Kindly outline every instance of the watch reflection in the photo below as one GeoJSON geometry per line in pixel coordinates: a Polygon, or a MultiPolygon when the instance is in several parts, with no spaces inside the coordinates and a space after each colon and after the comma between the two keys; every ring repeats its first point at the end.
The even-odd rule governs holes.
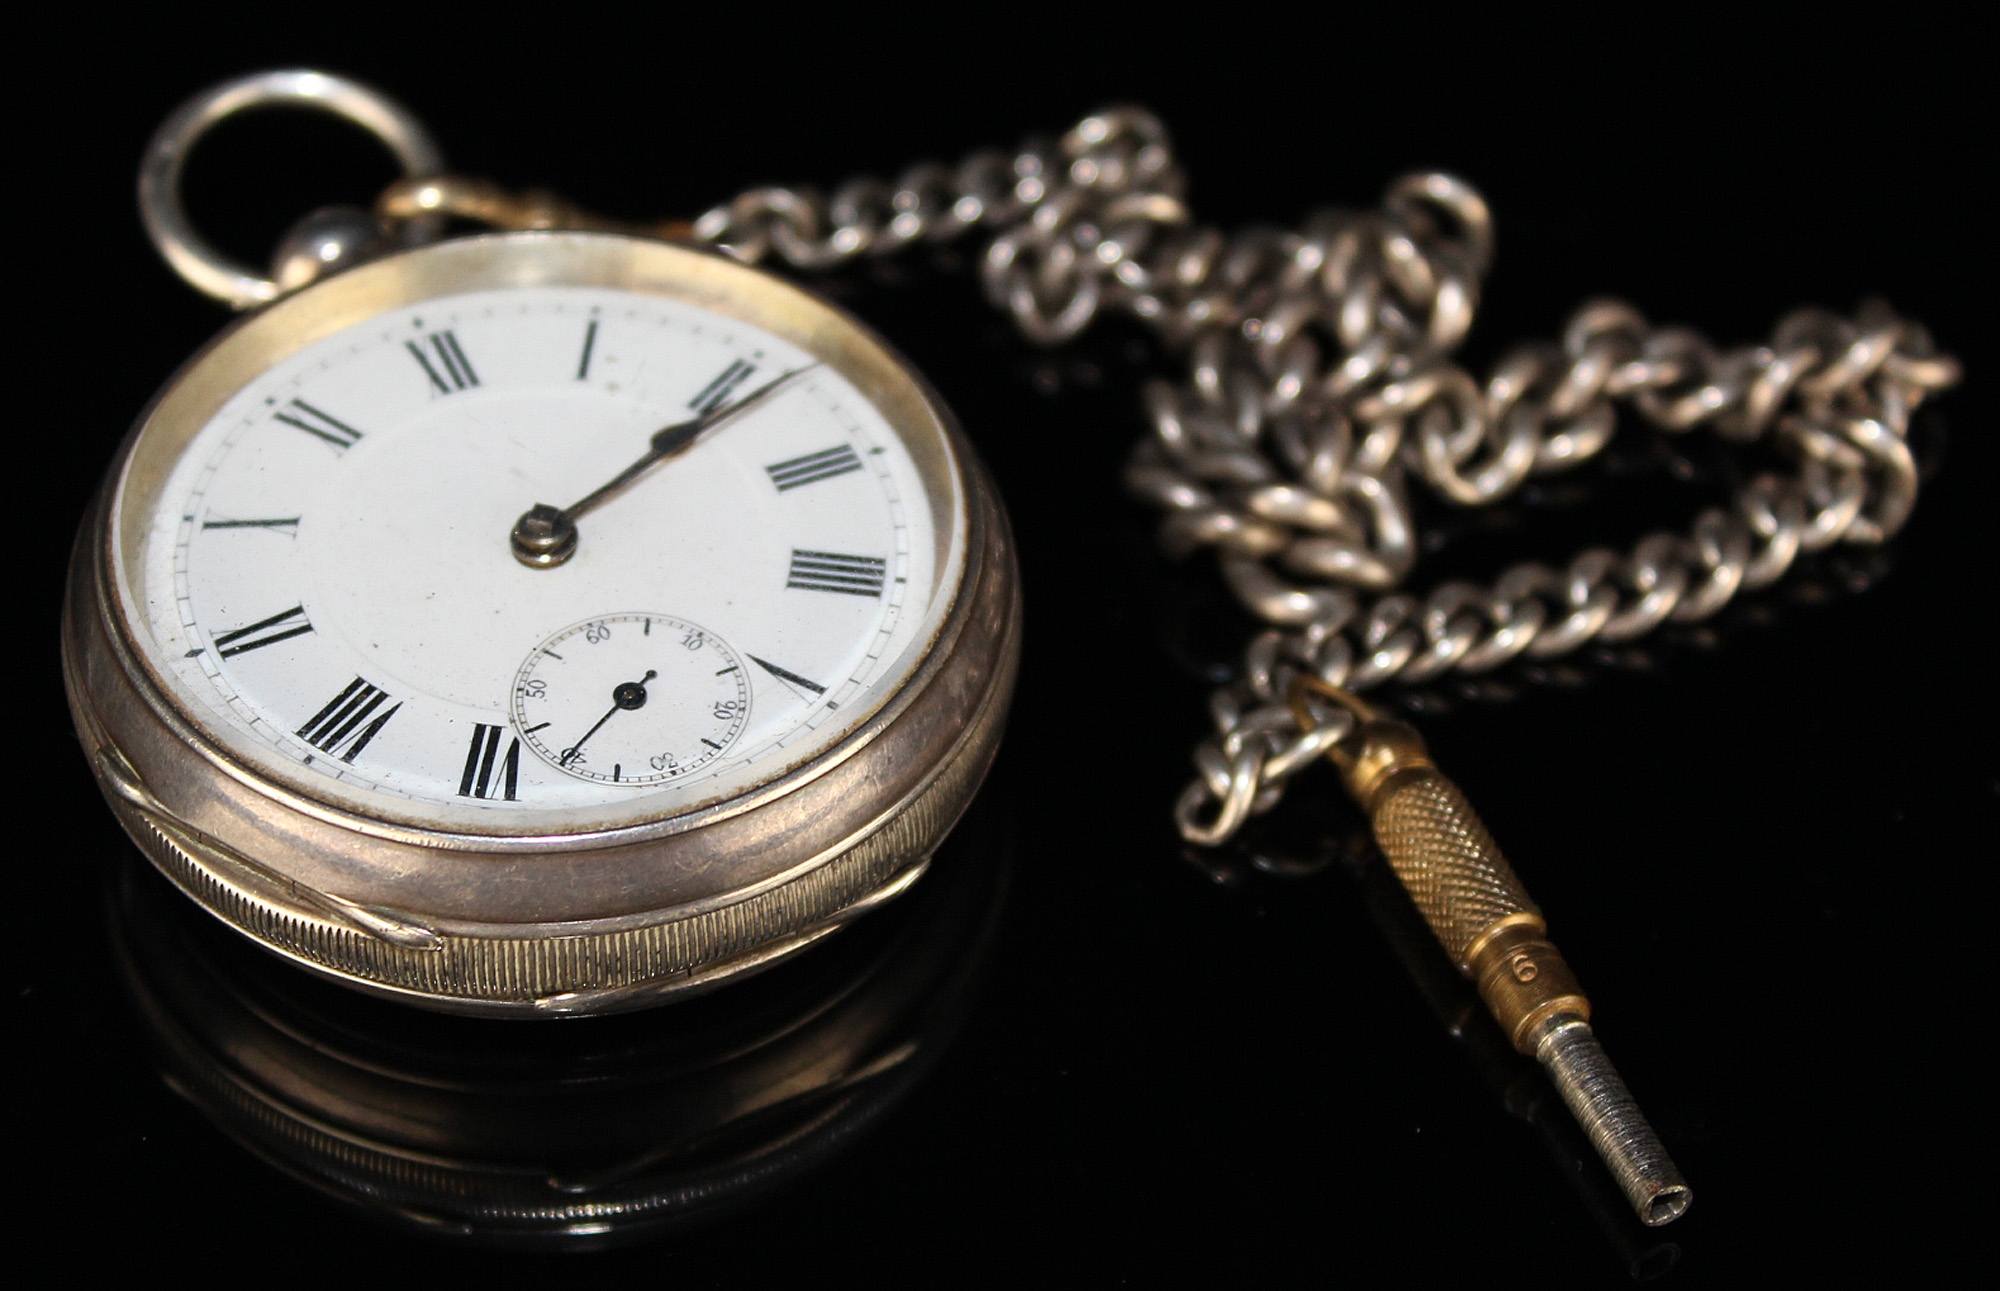
{"type": "Polygon", "coordinates": [[[1002,913],[1013,853],[1004,808],[990,788],[909,893],[793,959],[704,995],[638,1013],[547,1022],[481,1019],[423,1012],[324,982],[266,955],[193,907],[137,857],[124,858],[109,879],[111,922],[120,975],[138,1007],[166,1082],[239,1145],[320,1192],[406,1226],[502,1246],[586,1250],[641,1241],[736,1212],[834,1157],[895,1107],[935,1063],[969,1006],[1002,913]]]}

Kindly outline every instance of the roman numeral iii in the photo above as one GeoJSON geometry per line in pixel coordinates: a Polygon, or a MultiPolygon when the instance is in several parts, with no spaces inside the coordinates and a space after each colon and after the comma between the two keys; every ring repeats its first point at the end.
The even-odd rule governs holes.
{"type": "Polygon", "coordinates": [[[272,414],[274,419],[323,440],[338,450],[344,451],[362,438],[362,432],[303,400],[293,399],[282,410],[272,414]]]}
{"type": "Polygon", "coordinates": [[[776,488],[781,492],[862,469],[862,462],[849,445],[842,444],[765,467],[776,488]]]}
{"type": "Polygon", "coordinates": [[[458,791],[461,796],[483,799],[496,796],[509,801],[517,800],[520,748],[518,736],[511,740],[504,757],[498,753],[504,727],[476,723],[468,750],[458,791]]]}
{"type": "Polygon", "coordinates": [[[462,347],[452,331],[446,330],[404,343],[427,377],[435,394],[449,394],[479,385],[479,380],[462,347]]]}
{"type": "Polygon", "coordinates": [[[401,707],[400,701],[378,713],[390,696],[358,676],[294,733],[308,743],[351,764],[401,707]]]}
{"type": "Polygon", "coordinates": [[[842,593],[880,598],[886,579],[886,561],[882,558],[793,549],[786,588],[842,593]]]}

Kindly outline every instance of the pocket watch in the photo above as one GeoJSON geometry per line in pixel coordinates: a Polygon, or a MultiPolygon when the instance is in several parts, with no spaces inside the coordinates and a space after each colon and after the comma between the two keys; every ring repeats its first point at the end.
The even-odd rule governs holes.
{"type": "Polygon", "coordinates": [[[1019,653],[1016,557],[993,489],[934,390],[865,327],[810,292],[709,250],[624,231],[549,228],[422,241],[326,265],[338,213],[305,226],[273,280],[227,263],[189,229],[176,196],[181,158],[211,124],[244,108],[279,102],[330,110],[374,130],[415,174],[439,169],[420,124],[368,88],[318,73],[281,72],[233,81],[191,101],[160,129],[142,175],[142,205],[166,257],[196,285],[254,310],[189,361],[137,420],[81,528],[71,567],[62,648],[72,712],[101,786],[139,848],[197,903],[272,951],[348,984],[443,1010],[487,1014],[575,1014],[632,1008],[775,961],[909,885],[972,796],[997,748],[1019,653]]]}
{"type": "Polygon", "coordinates": [[[1018,648],[1018,596],[1004,521],[983,477],[920,378],[831,306],[750,267],[767,260],[805,273],[979,231],[985,293],[1031,343],[1063,343],[1108,312],[1128,315],[1186,364],[1182,379],[1151,381],[1129,488],[1163,510],[1169,548],[1212,551],[1233,595],[1263,626],[1209,707],[1214,724],[1174,818],[1189,845],[1223,844],[1321,757],[1331,760],[1428,925],[1519,1050],[1540,1060],[1646,1224],[1671,1222],[1690,1192],[1595,1039],[1585,998],[1519,878],[1417,733],[1363,692],[1544,660],[1705,618],[1832,543],[1883,543],[1908,519],[1920,480],[1907,440],[1910,414],[1960,375],[1921,326],[1880,306],[1789,314],[1766,343],[1727,351],[1612,300],[1586,303],[1553,343],[1518,348],[1481,380],[1458,361],[1493,253],[1493,219],[1476,188],[1444,173],[1403,176],[1373,212],[1322,211],[1296,229],[1225,232],[1196,222],[1164,127],[1134,107],[1087,116],[1058,140],[814,191],[757,188],[652,237],[609,227],[555,200],[446,177],[418,127],[380,96],[314,73],[278,73],[221,87],[168,120],[141,188],[159,246],[198,287],[259,311],[196,358],[141,421],[78,544],[65,639],[72,700],[102,783],[140,844],[201,903],[280,952],[356,983],[450,1009],[574,1012],[634,1005],[780,956],[906,883],[970,794],[993,750],[1018,648]],[[1660,430],[1765,446],[1790,469],[1760,470],[1685,528],[1414,594],[1404,590],[1421,545],[1410,489],[1476,509],[1594,457],[1613,439],[1622,406],[1660,430]],[[374,219],[307,221],[263,280],[202,249],[171,199],[184,145],[220,114],[278,99],[319,104],[374,129],[417,177],[386,192],[377,214],[408,247],[384,254],[374,219]],[[520,231],[425,243],[445,215],[520,231]]]}

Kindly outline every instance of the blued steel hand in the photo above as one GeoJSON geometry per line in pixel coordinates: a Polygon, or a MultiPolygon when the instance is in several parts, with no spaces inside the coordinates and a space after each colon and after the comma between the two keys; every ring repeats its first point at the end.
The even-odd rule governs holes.
{"type": "Polygon", "coordinates": [[[576,519],[625,491],[661,463],[678,456],[792,385],[796,380],[821,366],[816,362],[783,374],[733,403],[713,409],[690,421],[668,425],[653,434],[646,453],[603,485],[565,509],[538,503],[522,515],[511,531],[510,542],[517,559],[534,568],[547,568],[565,562],[574,551],[577,541],[576,519]]]}
{"type": "Polygon", "coordinates": [[[649,670],[638,681],[621,683],[613,688],[612,705],[584,735],[562,753],[558,765],[567,766],[580,752],[585,742],[599,730],[617,712],[623,710],[635,710],[644,706],[648,698],[645,683],[657,676],[656,670],[649,670]]]}

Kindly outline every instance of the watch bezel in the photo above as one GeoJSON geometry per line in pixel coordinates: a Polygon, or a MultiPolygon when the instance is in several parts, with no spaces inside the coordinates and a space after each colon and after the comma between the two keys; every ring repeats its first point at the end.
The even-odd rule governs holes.
{"type": "Polygon", "coordinates": [[[426,246],[383,258],[285,298],[222,332],[180,369],[141,416],[121,452],[110,485],[104,575],[119,638],[155,696],[189,727],[191,743],[224,772],[249,779],[297,809],[360,832],[445,846],[615,845],[633,838],[681,832],[784,794],[854,752],[915,678],[908,665],[932,651],[963,580],[967,530],[962,439],[940,399],[888,345],[851,316],[799,287],[715,254],[654,240],[607,233],[492,233],[426,246]],[[149,629],[140,605],[149,519],[168,476],[193,440],[232,396],[272,367],[341,331],[397,309],[488,289],[541,285],[607,288],[661,296],[740,320],[816,354],[876,407],[912,456],[933,521],[934,576],[924,614],[903,654],[882,668],[884,678],[904,677],[843,723],[848,733],[816,753],[785,764],[751,784],[694,795],[666,792],[591,809],[489,811],[406,797],[315,775],[204,712],[201,698],[148,652],[149,629]]]}

